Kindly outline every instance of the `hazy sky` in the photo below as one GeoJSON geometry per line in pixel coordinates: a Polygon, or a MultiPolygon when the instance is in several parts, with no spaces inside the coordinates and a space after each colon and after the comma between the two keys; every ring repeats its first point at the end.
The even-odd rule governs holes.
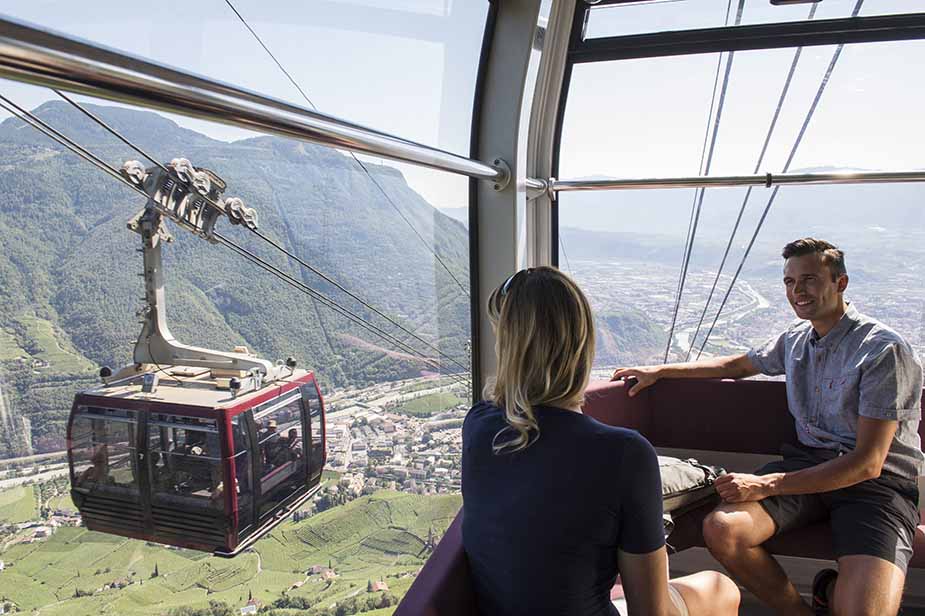
{"type": "MultiPolygon", "coordinates": [[[[317,0],[299,3],[283,0],[232,0],[321,111],[466,155],[473,88],[487,4],[480,0],[317,0]]],[[[604,175],[625,177],[697,174],[718,55],[710,55],[648,59],[580,66],[575,70],[564,132],[561,177],[604,175]]],[[[1,9],[5,14],[301,104],[300,96],[234,16],[223,0],[161,1],[156,10],[109,0],[65,3],[53,0],[7,0],[1,9]]],[[[794,168],[822,165],[896,169],[925,166],[919,152],[925,140],[925,83],[915,75],[925,61],[925,42],[915,41],[847,46],[794,163],[794,168]]],[[[785,49],[736,53],[712,173],[751,173],[794,51],[785,49]]],[[[728,0],[689,0],[685,2],[660,2],[595,10],[588,27],[591,35],[624,34],[664,29],[723,25],[728,0]]],[[[779,172],[832,54],[833,47],[806,48],[763,169],[779,172]]],[[[401,166],[412,185],[437,207],[466,206],[466,181],[460,177],[401,166]]],[[[742,23],[804,19],[809,6],[772,7],[766,0],[748,0],[742,23]]],[[[48,90],[2,81],[0,87],[18,102],[32,107],[49,98],[48,90]]],[[[920,0],[868,0],[861,15],[922,10],[920,0]]],[[[179,123],[225,141],[248,135],[242,130],[176,117],[179,123]]],[[[818,5],[817,19],[848,15],[855,0],[828,0],[818,5]]]]}

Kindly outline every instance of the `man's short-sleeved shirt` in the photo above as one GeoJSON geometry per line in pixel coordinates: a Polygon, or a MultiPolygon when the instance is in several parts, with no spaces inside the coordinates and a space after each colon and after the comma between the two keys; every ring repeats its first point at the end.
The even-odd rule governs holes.
{"type": "MultiPolygon", "coordinates": [[[[616,578],[618,552],[647,553],[664,546],[661,488],[657,457],[651,445],[635,431],[608,426],[580,413],[549,407],[534,408],[540,430],[538,439],[519,452],[495,454],[491,448],[497,434],[507,426],[501,408],[484,401],[470,409],[463,427],[462,481],[463,503],[463,541],[473,579],[480,613],[493,616],[594,615],[619,616],[609,597],[616,578]]],[[[504,432],[497,442],[505,442],[514,433],[504,432]]]]}
{"type": "Polygon", "coordinates": [[[824,337],[819,338],[809,321],[801,321],[759,347],[749,351],[748,356],[756,369],[767,375],[785,374],[789,409],[795,419],[798,438],[805,446],[843,451],[853,450],[856,445],[858,416],[897,421],[898,426],[884,465],[884,471],[914,480],[922,474],[925,461],[918,432],[923,382],[922,366],[911,347],[892,329],[858,312],[854,305],[849,305],[843,317],[824,337]]]}

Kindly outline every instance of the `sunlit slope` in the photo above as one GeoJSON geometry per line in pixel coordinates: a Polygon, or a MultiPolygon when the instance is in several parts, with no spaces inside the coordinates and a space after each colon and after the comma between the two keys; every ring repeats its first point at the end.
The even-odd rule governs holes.
{"type": "Polygon", "coordinates": [[[8,568],[0,575],[0,597],[15,602],[24,613],[40,608],[40,614],[76,616],[103,614],[162,614],[177,606],[206,607],[210,600],[222,601],[236,608],[246,603],[249,594],[267,605],[284,596],[301,597],[320,608],[349,597],[365,595],[369,581],[383,579],[393,594],[401,597],[428,556],[428,536],[441,537],[462,503],[460,495],[424,496],[382,491],[298,522],[287,521],[249,552],[230,560],[90,532],[80,528],[63,528],[46,542],[13,546],[0,553],[8,568]],[[320,574],[307,574],[314,565],[333,568],[336,577],[327,580],[320,574]]]}
{"type": "MultiPolygon", "coordinates": [[[[139,327],[135,316],[142,295],[140,239],[124,225],[143,205],[143,199],[17,120],[0,123],[0,357],[6,389],[17,411],[31,417],[39,450],[60,444],[60,423],[74,389],[88,385],[100,364],[116,366],[127,362],[139,327]],[[29,398],[36,386],[48,394],[29,398]]],[[[217,172],[228,184],[227,196],[238,196],[258,211],[261,230],[377,307],[407,323],[466,365],[465,342],[468,338],[468,302],[462,291],[354,161],[334,150],[267,137],[224,143],[182,128],[153,113],[93,106],[97,114],[162,161],[181,156],[217,172]]],[[[169,315],[171,330],[181,341],[223,349],[242,344],[271,359],[292,356],[319,372],[323,381],[341,386],[415,375],[428,366],[384,351],[382,340],[313,303],[303,294],[262,272],[227,249],[194,238],[170,225],[176,241],[165,250],[169,315]]],[[[367,163],[372,174],[419,232],[434,248],[464,287],[468,287],[467,235],[463,226],[438,212],[408,186],[398,170],[367,163]]],[[[64,103],[48,103],[38,108],[38,115],[116,166],[140,156],[64,103]]],[[[375,319],[368,311],[243,230],[222,222],[220,231],[283,270],[344,302],[363,316],[375,319]]]]}

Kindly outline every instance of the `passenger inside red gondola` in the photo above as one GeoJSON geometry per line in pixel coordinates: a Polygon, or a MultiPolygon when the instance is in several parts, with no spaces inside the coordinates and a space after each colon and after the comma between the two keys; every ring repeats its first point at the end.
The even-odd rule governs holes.
{"type": "Polygon", "coordinates": [[[612,616],[619,614],[730,615],[737,613],[740,592],[730,578],[715,572],[703,572],[668,582],[659,467],[654,448],[637,432],[603,424],[580,412],[594,357],[595,329],[588,301],[572,280],[555,268],[541,267],[517,272],[490,296],[488,313],[496,331],[497,379],[486,388],[484,401],[469,410],[463,428],[462,486],[463,498],[463,540],[481,613],[496,615],[545,614],[578,614],[612,616]],[[612,603],[610,594],[620,573],[626,598],[612,603]]]}

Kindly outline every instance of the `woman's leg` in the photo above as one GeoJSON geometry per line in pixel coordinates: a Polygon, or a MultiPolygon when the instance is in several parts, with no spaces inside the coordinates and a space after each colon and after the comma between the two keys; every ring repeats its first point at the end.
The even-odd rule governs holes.
{"type": "MultiPolygon", "coordinates": [[[[694,574],[670,580],[670,585],[678,590],[685,603],[690,616],[733,616],[737,614],[740,598],[739,589],[731,579],[721,573],[713,571],[703,571],[694,574]]],[[[683,612],[676,611],[674,616],[683,616],[683,612]]]]}

